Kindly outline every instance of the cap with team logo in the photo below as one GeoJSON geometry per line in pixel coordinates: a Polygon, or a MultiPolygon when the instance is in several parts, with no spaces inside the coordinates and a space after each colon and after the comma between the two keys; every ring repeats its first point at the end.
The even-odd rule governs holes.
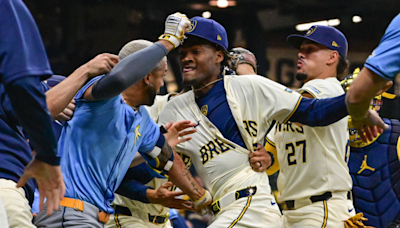
{"type": "Polygon", "coordinates": [[[333,27],[327,26],[316,25],[311,27],[306,33],[305,35],[294,34],[287,37],[287,41],[295,48],[300,49],[301,44],[305,39],[310,40],[325,46],[330,49],[335,50],[345,59],[347,55],[348,49],[348,43],[346,38],[342,32],[337,29],[333,27]]]}
{"type": "Polygon", "coordinates": [[[228,48],[228,43],[227,34],[225,28],[220,24],[214,20],[196,16],[190,19],[191,24],[188,30],[185,34],[190,35],[197,36],[219,45],[225,49],[226,51],[228,48]]]}

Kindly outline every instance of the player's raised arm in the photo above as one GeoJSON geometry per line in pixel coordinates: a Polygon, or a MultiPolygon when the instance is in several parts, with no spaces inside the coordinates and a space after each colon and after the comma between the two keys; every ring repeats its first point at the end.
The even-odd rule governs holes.
{"type": "Polygon", "coordinates": [[[121,61],[105,76],[91,87],[88,88],[85,93],[84,98],[88,100],[94,100],[107,99],[116,96],[128,88],[142,79],[151,72],[156,64],[162,60],[168,53],[170,51],[178,46],[183,40],[184,34],[190,24],[188,19],[185,14],[176,13],[169,16],[166,20],[164,34],[159,37],[160,40],[152,45],[140,51],[134,53],[128,56],[121,61]]]}
{"type": "Polygon", "coordinates": [[[105,53],[97,56],[88,62],[77,69],[70,75],[64,80],[46,92],[46,101],[50,114],[53,118],[64,110],[71,101],[74,96],[82,86],[86,83],[88,79],[108,72],[118,63],[119,59],[117,55],[105,53]]]}

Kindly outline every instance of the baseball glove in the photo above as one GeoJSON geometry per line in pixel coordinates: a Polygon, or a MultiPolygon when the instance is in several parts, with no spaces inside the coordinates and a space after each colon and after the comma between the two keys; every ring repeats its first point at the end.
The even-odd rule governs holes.
{"type": "Polygon", "coordinates": [[[367,221],[368,219],[363,217],[363,213],[359,213],[352,217],[351,217],[345,221],[345,228],[375,228],[370,226],[365,226],[363,223],[363,221],[367,221]]]}
{"type": "Polygon", "coordinates": [[[232,56],[232,60],[230,61],[231,69],[236,70],[239,64],[246,63],[251,65],[256,73],[257,73],[257,62],[256,58],[254,54],[248,50],[240,47],[235,48],[231,49],[230,54],[232,56]]]}

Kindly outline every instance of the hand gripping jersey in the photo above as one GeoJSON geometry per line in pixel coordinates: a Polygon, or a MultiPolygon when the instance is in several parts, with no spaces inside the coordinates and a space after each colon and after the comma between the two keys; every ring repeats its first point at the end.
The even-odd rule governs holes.
{"type": "MultiPolygon", "coordinates": [[[[347,191],[351,190],[351,180],[345,160],[346,156],[348,138],[347,133],[347,125],[348,117],[326,127],[315,127],[301,126],[291,122],[286,123],[278,122],[268,135],[268,139],[275,143],[277,151],[280,170],[277,183],[279,192],[278,201],[285,201],[306,198],[315,195],[320,195],[328,191],[347,191]]],[[[339,81],[335,78],[329,78],[325,79],[315,79],[307,82],[299,91],[300,93],[307,92],[317,99],[333,97],[340,95],[344,93],[339,81]]]]}
{"type": "Polygon", "coordinates": [[[243,139],[247,148],[242,147],[224,138],[222,134],[208,118],[204,116],[195,101],[194,91],[190,91],[176,97],[166,104],[159,117],[159,124],[163,125],[171,121],[188,120],[198,123],[196,133],[191,135],[192,139],[175,147],[176,152],[181,152],[190,157],[206,188],[211,192],[215,201],[230,192],[256,185],[265,185],[266,192],[270,192],[268,177],[265,172],[261,173],[253,171],[250,166],[248,156],[253,150],[253,145],[263,141],[266,132],[269,128],[272,118],[283,123],[289,118],[296,108],[300,99],[300,95],[281,85],[263,77],[252,75],[250,76],[224,76],[224,86],[228,104],[243,139]]]}
{"type": "Polygon", "coordinates": [[[374,141],[368,145],[364,144],[351,143],[349,166],[351,176],[353,180],[353,199],[355,208],[357,212],[362,212],[370,220],[363,222],[367,225],[379,228],[383,228],[396,220],[400,220],[400,172],[399,151],[400,143],[399,139],[400,135],[400,124],[398,120],[392,119],[384,119],[385,123],[389,125],[390,129],[385,131],[374,141]]]}

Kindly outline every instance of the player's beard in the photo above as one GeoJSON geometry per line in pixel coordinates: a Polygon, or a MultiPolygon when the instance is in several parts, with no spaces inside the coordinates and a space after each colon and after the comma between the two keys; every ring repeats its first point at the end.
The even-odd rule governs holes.
{"type": "Polygon", "coordinates": [[[306,73],[296,73],[295,77],[296,77],[297,80],[302,81],[306,80],[308,76],[306,73]]]}
{"type": "Polygon", "coordinates": [[[145,105],[146,105],[150,106],[154,104],[156,96],[158,92],[158,91],[155,90],[153,85],[150,84],[149,87],[148,91],[147,89],[148,100],[145,105]]]}

